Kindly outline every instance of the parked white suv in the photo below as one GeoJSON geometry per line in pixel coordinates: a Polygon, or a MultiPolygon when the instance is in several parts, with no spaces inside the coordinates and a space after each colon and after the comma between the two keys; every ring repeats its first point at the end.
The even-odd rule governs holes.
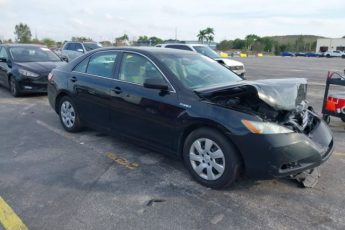
{"type": "Polygon", "coordinates": [[[245,68],[243,63],[231,59],[225,58],[220,57],[217,53],[208,46],[207,45],[199,44],[190,44],[176,43],[172,43],[170,44],[162,44],[156,45],[156,47],[169,48],[185,50],[196,52],[206,56],[215,60],[229,69],[238,75],[242,77],[244,77],[245,73],[245,68]]]}
{"type": "Polygon", "coordinates": [[[324,57],[329,57],[327,58],[334,57],[340,57],[345,58],[345,52],[337,50],[333,51],[328,51],[323,54],[324,57]]]}
{"type": "Polygon", "coordinates": [[[61,53],[62,58],[66,61],[68,62],[90,51],[98,48],[102,48],[102,45],[98,43],[94,42],[66,42],[63,47],[61,53]]]}

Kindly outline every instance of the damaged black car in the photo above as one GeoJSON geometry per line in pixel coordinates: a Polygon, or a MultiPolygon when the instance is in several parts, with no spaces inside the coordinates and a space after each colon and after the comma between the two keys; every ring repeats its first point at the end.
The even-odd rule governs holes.
{"type": "Polygon", "coordinates": [[[63,128],[70,132],[78,132],[84,126],[107,131],[116,136],[125,136],[163,153],[182,158],[193,178],[203,185],[217,189],[229,186],[242,174],[255,178],[264,179],[278,177],[292,177],[301,178],[302,173],[311,172],[331,156],[333,149],[333,138],[330,129],[313,110],[306,100],[307,92],[307,81],[303,79],[289,79],[248,81],[242,79],[215,61],[195,53],[179,50],[156,48],[106,48],[96,50],[77,58],[67,65],[54,69],[48,78],[48,96],[50,104],[59,116],[63,128]]]}

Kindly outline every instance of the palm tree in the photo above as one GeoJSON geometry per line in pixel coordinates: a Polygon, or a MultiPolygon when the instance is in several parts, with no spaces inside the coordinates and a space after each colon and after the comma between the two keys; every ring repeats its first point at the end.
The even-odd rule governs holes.
{"type": "Polygon", "coordinates": [[[210,36],[210,35],[214,35],[214,29],[209,27],[208,26],[205,30],[206,34],[210,36]]]}
{"type": "Polygon", "coordinates": [[[207,29],[201,30],[200,30],[198,35],[197,36],[200,42],[201,41],[203,44],[205,39],[207,43],[208,43],[212,42],[214,39],[214,29],[209,27],[205,28],[207,29]]]}
{"type": "Polygon", "coordinates": [[[203,44],[204,42],[204,40],[207,39],[206,32],[205,30],[200,30],[198,35],[197,35],[199,42],[200,40],[203,44]]]}

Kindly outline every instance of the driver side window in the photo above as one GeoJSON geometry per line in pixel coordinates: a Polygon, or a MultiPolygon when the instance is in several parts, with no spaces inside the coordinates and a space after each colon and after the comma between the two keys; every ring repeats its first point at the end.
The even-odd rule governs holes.
{"type": "Polygon", "coordinates": [[[163,80],[164,78],[160,72],[149,60],[144,57],[140,55],[129,53],[125,53],[123,56],[119,77],[119,81],[120,80],[141,85],[143,85],[145,79],[152,78],[157,79],[161,79],[163,80]]]}

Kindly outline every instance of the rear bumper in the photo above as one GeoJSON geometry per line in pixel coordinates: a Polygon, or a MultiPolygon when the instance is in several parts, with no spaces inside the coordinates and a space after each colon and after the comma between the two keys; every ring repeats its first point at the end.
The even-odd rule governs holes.
{"type": "Polygon", "coordinates": [[[261,135],[249,134],[245,136],[231,136],[237,145],[244,159],[245,171],[248,176],[262,179],[276,177],[284,177],[302,172],[308,169],[314,168],[327,161],[333,152],[334,146],[332,134],[327,125],[320,119],[318,124],[308,136],[304,134],[298,133],[283,134],[261,135]]]}

